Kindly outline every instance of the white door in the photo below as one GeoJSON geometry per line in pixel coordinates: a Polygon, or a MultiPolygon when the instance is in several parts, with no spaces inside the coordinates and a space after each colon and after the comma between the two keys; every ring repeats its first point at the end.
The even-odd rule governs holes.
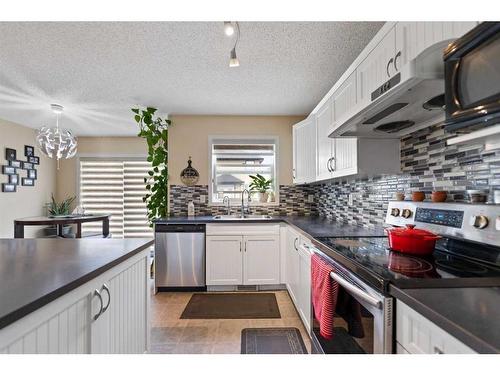
{"type": "Polygon", "coordinates": [[[357,98],[356,93],[356,74],[354,71],[340,86],[332,95],[332,109],[333,121],[330,133],[339,126],[341,125],[353,115],[356,111],[357,98]]]}
{"type": "Polygon", "coordinates": [[[332,163],[333,171],[333,177],[338,177],[350,175],[358,173],[357,147],[358,141],[356,138],[335,138],[335,155],[332,163]]]}
{"type": "Polygon", "coordinates": [[[293,126],[293,149],[294,171],[293,175],[294,183],[300,184],[314,181],[315,177],[316,153],[316,129],[314,116],[298,123],[293,126]]]}
{"type": "Polygon", "coordinates": [[[249,285],[279,284],[280,276],[280,267],[279,236],[244,236],[243,253],[243,285],[249,285]]]}
{"type": "Polygon", "coordinates": [[[311,253],[303,248],[301,247],[298,252],[299,256],[299,287],[298,296],[299,294],[298,310],[301,318],[309,334],[311,326],[311,268],[311,253]]]}
{"type": "Polygon", "coordinates": [[[395,29],[392,28],[356,69],[356,92],[358,105],[363,107],[371,102],[371,93],[383,83],[390,79],[396,72],[394,67],[395,47],[395,29]]]}
{"type": "Polygon", "coordinates": [[[207,236],[206,243],[206,279],[207,285],[242,285],[242,236],[207,236]]]}
{"type": "Polygon", "coordinates": [[[331,178],[331,163],[334,141],[328,137],[331,132],[332,120],[333,120],[332,111],[332,103],[329,99],[319,110],[316,115],[316,129],[317,137],[316,158],[317,162],[316,171],[316,181],[324,180],[331,178]]]}
{"type": "Polygon", "coordinates": [[[290,296],[296,305],[297,303],[298,294],[299,272],[299,260],[298,249],[300,238],[298,234],[290,228],[287,228],[286,241],[286,272],[287,288],[290,296]]]}

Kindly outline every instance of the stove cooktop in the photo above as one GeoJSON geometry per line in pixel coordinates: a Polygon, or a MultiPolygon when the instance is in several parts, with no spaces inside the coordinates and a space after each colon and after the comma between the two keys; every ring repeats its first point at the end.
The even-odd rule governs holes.
{"type": "Polygon", "coordinates": [[[442,287],[491,286],[500,286],[500,248],[445,238],[438,241],[435,252],[427,257],[420,257],[403,254],[389,249],[387,237],[339,238],[322,237],[315,240],[333,251],[326,253],[339,262],[379,288],[387,289],[388,284],[391,283],[401,288],[442,287]]]}

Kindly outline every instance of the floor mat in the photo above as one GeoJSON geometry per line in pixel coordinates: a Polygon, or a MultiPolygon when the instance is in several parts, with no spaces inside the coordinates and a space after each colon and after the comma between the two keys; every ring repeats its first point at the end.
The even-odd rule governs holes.
{"type": "Polygon", "coordinates": [[[290,328],[250,328],[242,330],[241,339],[241,354],[308,354],[300,332],[297,328],[292,327],[290,328]]]}
{"type": "Polygon", "coordinates": [[[277,301],[274,293],[194,293],[181,315],[180,319],[252,319],[281,318],[277,301]]]}

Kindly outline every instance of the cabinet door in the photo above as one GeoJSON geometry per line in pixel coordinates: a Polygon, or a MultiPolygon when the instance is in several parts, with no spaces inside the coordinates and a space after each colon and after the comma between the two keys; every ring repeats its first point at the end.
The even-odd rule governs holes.
{"type": "Polygon", "coordinates": [[[332,106],[333,124],[330,133],[339,126],[343,124],[356,110],[357,99],[356,94],[356,74],[354,71],[341,85],[332,96],[332,106]]]}
{"type": "Polygon", "coordinates": [[[311,324],[311,257],[311,253],[303,248],[300,248],[298,253],[299,255],[299,274],[298,309],[301,318],[305,326],[308,333],[310,332],[311,324]]]}
{"type": "Polygon", "coordinates": [[[206,279],[207,285],[242,285],[242,236],[207,236],[206,243],[206,279]]]}
{"type": "Polygon", "coordinates": [[[335,138],[335,156],[332,165],[334,171],[333,173],[333,177],[337,177],[355,174],[358,172],[357,163],[357,148],[358,140],[355,138],[335,138]]]}
{"type": "Polygon", "coordinates": [[[293,129],[294,173],[294,183],[305,183],[314,181],[315,177],[316,153],[316,129],[314,116],[294,125],[293,129]]]}
{"type": "Polygon", "coordinates": [[[299,239],[300,238],[298,234],[290,228],[287,228],[286,253],[286,271],[287,289],[293,302],[297,305],[299,276],[299,257],[298,253],[299,239]]]}
{"type": "Polygon", "coordinates": [[[327,179],[331,178],[331,173],[330,164],[332,156],[334,141],[328,137],[331,131],[332,117],[332,107],[330,99],[324,105],[318,112],[316,116],[316,127],[317,137],[316,158],[317,162],[316,171],[316,181],[327,179]]]}
{"type": "Polygon", "coordinates": [[[395,68],[398,69],[416,57],[426,49],[434,44],[445,41],[451,41],[461,36],[477,25],[477,22],[398,22],[395,27],[396,52],[395,59],[395,68]]]}
{"type": "Polygon", "coordinates": [[[243,250],[243,285],[250,285],[279,284],[280,276],[280,271],[279,236],[245,236],[243,250]]]}
{"type": "MultiPolygon", "coordinates": [[[[92,353],[109,354],[139,354],[144,353],[148,350],[149,320],[149,312],[148,266],[147,257],[144,257],[128,266],[103,283],[100,289],[105,310],[96,320],[92,320],[91,347],[92,353]]],[[[95,307],[98,303],[98,299],[93,297],[92,316],[97,312],[95,307]]]]}
{"type": "Polygon", "coordinates": [[[393,65],[395,54],[395,29],[392,28],[356,69],[356,87],[357,102],[362,108],[371,102],[371,93],[378,87],[396,73],[393,65]]]}

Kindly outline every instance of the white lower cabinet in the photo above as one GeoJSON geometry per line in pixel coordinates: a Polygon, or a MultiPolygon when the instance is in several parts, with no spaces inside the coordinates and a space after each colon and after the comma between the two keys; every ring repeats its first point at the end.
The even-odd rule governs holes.
{"type": "Polygon", "coordinates": [[[49,354],[122,353],[145,353],[149,346],[149,311],[148,262],[149,250],[145,250],[116,266],[94,279],[64,295],[6,327],[0,330],[0,353],[49,354]],[[101,311],[101,305],[95,289],[101,294],[105,311],[101,311]]]}
{"type": "Polygon", "coordinates": [[[298,251],[299,257],[299,274],[298,297],[298,301],[297,305],[299,314],[309,334],[311,327],[311,254],[302,244],[298,251]]]}
{"type": "Polygon", "coordinates": [[[286,275],[286,286],[290,296],[292,300],[297,307],[298,296],[299,276],[299,261],[298,248],[300,239],[300,235],[295,231],[289,227],[287,227],[286,234],[286,252],[285,250],[286,258],[286,265],[285,269],[286,275]]]}
{"type": "Polygon", "coordinates": [[[397,354],[473,354],[476,352],[417,312],[399,300],[397,300],[396,321],[396,328],[397,354]]]}
{"type": "Polygon", "coordinates": [[[234,226],[227,225],[223,226],[207,226],[206,249],[206,282],[208,286],[239,285],[275,285],[280,284],[280,248],[279,225],[261,226],[234,226]]]}

